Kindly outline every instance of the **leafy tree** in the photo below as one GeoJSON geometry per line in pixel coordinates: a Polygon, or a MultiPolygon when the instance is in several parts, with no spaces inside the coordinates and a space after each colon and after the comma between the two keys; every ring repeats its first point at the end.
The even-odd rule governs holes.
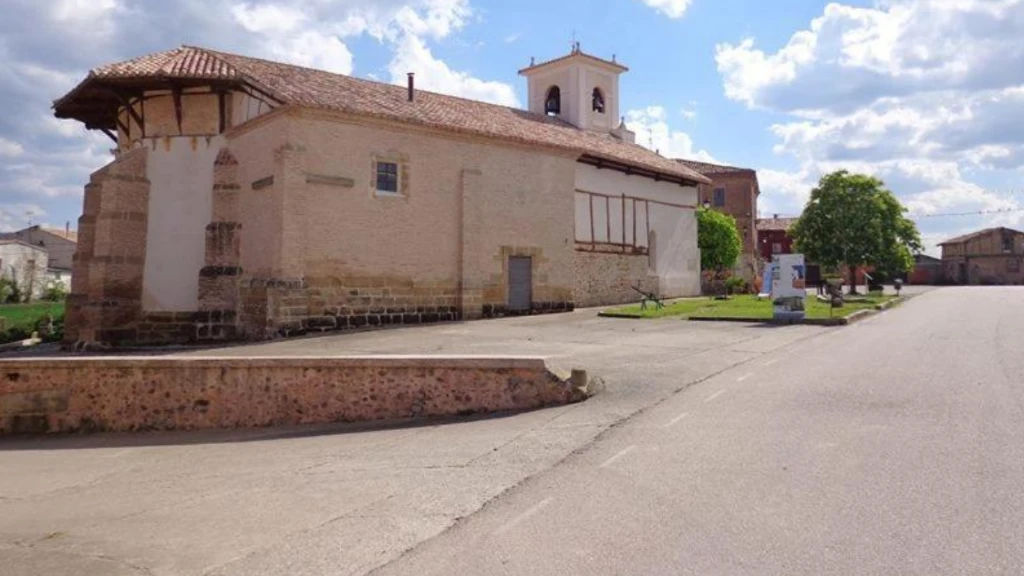
{"type": "Polygon", "coordinates": [[[808,259],[826,268],[849,267],[851,292],[856,293],[855,271],[858,266],[874,266],[876,270],[891,274],[906,272],[913,266],[913,254],[921,251],[920,235],[913,221],[905,216],[906,210],[881,180],[868,175],[852,174],[844,170],[825,175],[813,191],[802,215],[790,230],[798,251],[802,252],[808,259]]]}
{"type": "Polygon", "coordinates": [[[742,250],[742,240],[733,217],[713,210],[701,208],[697,210],[698,228],[698,245],[701,252],[701,266],[703,270],[714,270],[719,278],[723,270],[733,268],[742,250]]]}

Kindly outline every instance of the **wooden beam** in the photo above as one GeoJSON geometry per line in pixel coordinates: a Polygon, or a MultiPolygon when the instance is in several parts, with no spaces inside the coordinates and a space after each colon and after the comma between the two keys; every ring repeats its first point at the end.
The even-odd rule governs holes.
{"type": "Polygon", "coordinates": [[[145,137],[145,127],[144,118],[134,109],[129,96],[127,96],[123,93],[118,92],[117,95],[121,102],[125,107],[129,114],[136,122],[140,127],[143,137],[145,137]]]}
{"type": "Polygon", "coordinates": [[[115,115],[115,120],[116,124],[125,134],[128,139],[130,139],[130,123],[126,124],[120,120],[119,115],[115,115]]]}
{"type": "Polygon", "coordinates": [[[101,128],[100,130],[106,135],[116,144],[118,143],[118,139],[110,130],[105,128],[101,128]]]}
{"type": "Polygon", "coordinates": [[[227,125],[226,110],[226,93],[221,90],[218,94],[219,118],[219,133],[223,133],[225,130],[227,125]]]}
{"type": "Polygon", "coordinates": [[[179,86],[172,87],[172,97],[175,110],[175,116],[179,133],[179,134],[183,134],[182,123],[182,109],[181,98],[182,92],[179,86]]]}

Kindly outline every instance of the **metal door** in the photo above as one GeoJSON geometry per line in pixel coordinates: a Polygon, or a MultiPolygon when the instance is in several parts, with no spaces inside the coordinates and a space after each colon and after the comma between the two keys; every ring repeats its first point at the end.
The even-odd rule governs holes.
{"type": "Polygon", "coordinates": [[[510,257],[508,263],[508,307],[510,311],[517,311],[521,312],[530,310],[532,301],[532,257],[510,257]]]}

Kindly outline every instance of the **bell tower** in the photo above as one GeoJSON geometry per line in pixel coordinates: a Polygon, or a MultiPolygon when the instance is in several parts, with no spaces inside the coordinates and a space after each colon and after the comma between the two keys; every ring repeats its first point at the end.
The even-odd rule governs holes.
{"type": "Polygon", "coordinates": [[[518,72],[528,80],[529,111],[536,113],[556,116],[582,129],[610,133],[619,126],[619,76],[629,69],[615,61],[614,55],[611,61],[592,56],[582,51],[579,43],[575,42],[569,55],[540,63],[531,62],[530,66],[518,72]]]}

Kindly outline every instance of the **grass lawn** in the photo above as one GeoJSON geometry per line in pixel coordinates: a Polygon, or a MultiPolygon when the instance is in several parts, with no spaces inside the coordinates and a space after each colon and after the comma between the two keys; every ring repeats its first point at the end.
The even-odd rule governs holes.
{"type": "MultiPolygon", "coordinates": [[[[649,303],[646,310],[641,310],[639,304],[607,310],[603,312],[619,316],[642,318],[679,317],[684,318],[749,318],[753,320],[770,320],[774,316],[771,299],[757,300],[756,296],[748,295],[739,295],[727,300],[715,300],[707,297],[676,300],[667,303],[663,309],[657,310],[649,303]]],[[[845,317],[859,310],[873,309],[881,303],[893,300],[896,296],[885,296],[878,294],[865,297],[866,302],[848,302],[841,308],[832,311],[832,317],[845,317]]],[[[814,297],[808,297],[806,301],[806,314],[808,318],[830,318],[830,305],[819,302],[814,297]]]]}
{"type": "Polygon", "coordinates": [[[47,315],[51,315],[55,318],[64,314],[65,306],[64,302],[35,302],[28,304],[16,304],[0,305],[0,317],[6,318],[6,328],[9,329],[17,327],[29,332],[35,329],[36,322],[41,318],[47,315]]]}

